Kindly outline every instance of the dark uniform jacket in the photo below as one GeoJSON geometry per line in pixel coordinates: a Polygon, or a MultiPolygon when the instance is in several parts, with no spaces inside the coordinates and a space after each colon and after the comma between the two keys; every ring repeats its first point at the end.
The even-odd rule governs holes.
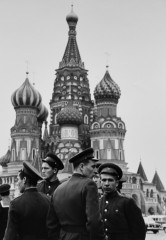
{"type": "Polygon", "coordinates": [[[56,239],[65,240],[104,240],[104,236],[103,225],[100,214],[99,209],[99,204],[97,188],[96,184],[88,178],[80,174],[74,173],[71,178],[67,181],[63,182],[55,191],[53,195],[52,200],[49,211],[47,221],[49,240],[58,240],[56,239]]]}
{"type": "Polygon", "coordinates": [[[144,240],[145,238],[145,225],[140,208],[136,205],[135,201],[131,198],[129,198],[117,192],[113,192],[115,193],[108,194],[106,195],[104,194],[100,201],[100,209],[103,221],[104,221],[104,229],[106,236],[106,240],[144,240]]]}
{"type": "Polygon", "coordinates": [[[50,201],[48,197],[44,194],[42,193],[38,193],[36,188],[29,188],[20,196],[11,201],[9,209],[8,221],[7,228],[5,233],[4,240],[43,240],[47,239],[46,218],[48,211],[50,201]]]}
{"type": "Polygon", "coordinates": [[[52,182],[50,182],[46,180],[42,180],[42,181],[38,183],[37,188],[39,192],[43,192],[44,193],[48,196],[52,196],[52,195],[55,190],[60,184],[60,182],[58,178],[54,181],[52,182]]]}
{"type": "Polygon", "coordinates": [[[4,236],[5,231],[7,224],[8,213],[9,207],[2,207],[1,202],[0,204],[0,240],[2,240],[4,236]]]}

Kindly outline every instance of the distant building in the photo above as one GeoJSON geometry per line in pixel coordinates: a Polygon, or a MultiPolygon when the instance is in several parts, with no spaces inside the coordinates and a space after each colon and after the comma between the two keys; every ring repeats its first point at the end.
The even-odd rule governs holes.
{"type": "Polygon", "coordinates": [[[42,102],[42,98],[40,94],[29,81],[28,72],[26,79],[20,88],[14,91],[11,98],[13,106],[16,112],[15,124],[11,129],[11,145],[6,154],[0,158],[0,163],[3,168],[0,180],[1,183],[8,183],[12,185],[12,193],[14,198],[16,191],[15,180],[19,169],[20,169],[24,160],[31,161],[41,172],[41,158],[44,158],[48,150],[53,152],[64,161],[65,168],[60,174],[61,178],[72,173],[73,169],[69,161],[72,156],[91,146],[94,148],[95,156],[101,163],[106,162],[113,162],[122,168],[124,176],[121,192],[126,195],[133,197],[144,215],[155,214],[166,214],[166,192],[157,172],[155,172],[152,182],[148,182],[146,175],[141,162],[136,173],[128,171],[127,163],[125,159],[124,143],[126,131],[126,127],[121,117],[117,117],[117,106],[121,95],[120,88],[111,77],[107,68],[103,78],[96,86],[94,92],[94,102],[91,98],[88,75],[80,55],[76,39],[76,26],[79,19],[72,9],[70,14],[67,15],[66,19],[69,26],[68,41],[63,57],[56,72],[52,97],[50,101],[50,122],[48,131],[47,124],[48,111],[42,102]],[[45,123],[44,133],[42,135],[42,127],[45,123]]]}

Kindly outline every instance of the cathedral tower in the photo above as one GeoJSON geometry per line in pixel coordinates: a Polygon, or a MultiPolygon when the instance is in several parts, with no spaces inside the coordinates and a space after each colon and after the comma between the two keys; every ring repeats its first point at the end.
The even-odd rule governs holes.
{"type": "Polygon", "coordinates": [[[120,166],[123,170],[127,170],[126,166],[124,150],[123,144],[126,131],[125,124],[120,117],[117,117],[117,105],[121,94],[119,86],[113,81],[109,73],[108,68],[103,78],[100,82],[95,88],[94,93],[95,102],[94,115],[94,119],[90,131],[91,141],[91,145],[94,149],[95,153],[95,157],[103,162],[107,162],[111,161],[120,166]]]}
{"type": "Polygon", "coordinates": [[[16,116],[15,125],[11,129],[11,139],[12,137],[11,146],[11,162],[21,162],[25,160],[29,160],[30,161],[34,160],[35,156],[36,156],[37,152],[39,153],[41,146],[40,147],[41,139],[41,130],[43,122],[47,119],[48,112],[45,106],[43,105],[41,96],[39,92],[33,87],[29,81],[28,76],[28,72],[26,79],[20,88],[17,89],[12,95],[11,100],[13,105],[16,112],[16,116]]]}
{"type": "MultiPolygon", "coordinates": [[[[91,99],[89,84],[89,81],[87,77],[87,72],[82,61],[77,44],[76,37],[76,27],[78,20],[78,18],[71,8],[71,12],[67,15],[66,20],[68,24],[69,28],[68,36],[68,41],[62,60],[59,64],[59,67],[56,71],[56,78],[54,82],[54,87],[51,101],[50,102],[51,115],[50,126],[50,134],[51,144],[53,143],[51,150],[56,153],[61,155],[61,154],[64,149],[59,149],[59,140],[62,136],[61,134],[62,126],[61,121],[57,121],[57,116],[63,109],[69,110],[67,107],[70,102],[75,110],[75,114],[81,118],[81,122],[79,122],[78,129],[78,138],[81,148],[84,149],[90,146],[90,138],[89,133],[91,108],[93,107],[93,103],[91,99]]],[[[70,119],[68,119],[68,124],[70,125],[70,119]]],[[[70,141],[69,137],[67,141],[70,141]]]]}

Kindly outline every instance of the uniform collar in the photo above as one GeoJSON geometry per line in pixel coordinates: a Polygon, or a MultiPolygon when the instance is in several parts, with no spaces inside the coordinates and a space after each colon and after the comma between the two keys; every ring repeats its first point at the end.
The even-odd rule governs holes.
{"type": "Polygon", "coordinates": [[[115,190],[114,192],[106,193],[104,193],[104,197],[108,199],[109,198],[113,198],[119,195],[119,193],[115,190]]]}
{"type": "Polygon", "coordinates": [[[24,192],[37,192],[37,187],[29,187],[27,188],[26,188],[24,192]]]}

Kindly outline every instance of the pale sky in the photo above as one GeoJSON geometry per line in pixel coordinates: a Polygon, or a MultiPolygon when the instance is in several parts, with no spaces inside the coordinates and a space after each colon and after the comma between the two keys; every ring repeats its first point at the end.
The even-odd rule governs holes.
{"type": "Polygon", "coordinates": [[[117,115],[125,122],[127,130],[125,140],[125,155],[129,170],[136,172],[141,158],[141,161],[149,181],[151,181],[156,169],[166,189],[166,156],[166,129],[165,125],[166,121],[166,42],[166,0],[77,0],[73,1],[65,0],[0,0],[0,81],[1,85],[0,92],[0,110],[1,114],[0,131],[1,135],[0,140],[0,156],[4,155],[7,151],[9,145],[10,133],[10,128],[15,124],[15,112],[11,102],[11,96],[14,91],[21,86],[26,77],[27,66],[26,61],[29,62],[28,69],[30,82],[35,84],[35,88],[41,93],[43,102],[50,112],[49,103],[52,96],[55,76],[55,69],[57,69],[62,58],[65,50],[68,38],[68,26],[66,20],[66,15],[70,12],[72,2],[74,5],[74,12],[78,15],[79,19],[77,25],[77,41],[82,60],[85,64],[85,68],[89,71],[88,75],[91,91],[92,100],[95,86],[103,77],[105,73],[107,63],[109,66],[109,71],[112,78],[119,86],[121,90],[121,97],[118,104],[117,115]]]}

